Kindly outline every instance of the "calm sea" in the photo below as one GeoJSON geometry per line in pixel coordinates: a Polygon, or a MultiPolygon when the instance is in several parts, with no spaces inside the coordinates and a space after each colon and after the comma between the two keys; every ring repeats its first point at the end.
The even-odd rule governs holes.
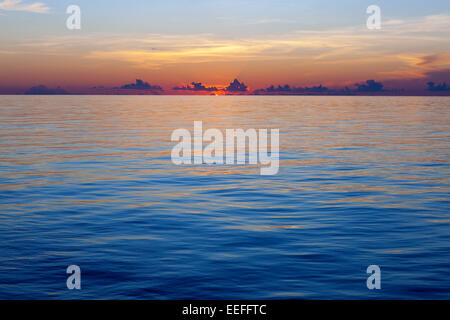
{"type": "Polygon", "coordinates": [[[378,299],[450,299],[450,98],[428,97],[246,97],[130,96],[0,96],[0,299],[131,299],[291,299],[333,298],[378,299]],[[261,176],[258,166],[208,165],[176,166],[171,162],[171,132],[179,127],[193,131],[193,121],[203,121],[204,128],[231,128],[280,129],[280,170],[276,176],[261,176]],[[68,290],[66,268],[73,264],[81,267],[82,290],[68,290]],[[382,290],[367,290],[368,265],[380,265],[382,290]]]}

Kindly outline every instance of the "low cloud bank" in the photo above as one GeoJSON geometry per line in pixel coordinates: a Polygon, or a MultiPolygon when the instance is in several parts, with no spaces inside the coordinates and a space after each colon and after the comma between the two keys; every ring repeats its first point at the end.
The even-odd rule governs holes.
{"type": "Polygon", "coordinates": [[[191,82],[191,85],[187,84],[189,85],[178,87],[174,87],[173,90],[196,91],[206,91],[210,92],[214,91],[218,91],[219,90],[215,87],[208,87],[204,86],[201,82],[191,82]]]}
{"type": "Polygon", "coordinates": [[[374,80],[366,80],[366,83],[364,84],[360,84],[356,83],[355,85],[357,88],[356,90],[359,92],[378,92],[383,91],[383,85],[381,82],[377,82],[374,80]]]}
{"type": "Polygon", "coordinates": [[[254,91],[255,94],[274,93],[324,93],[329,91],[330,90],[326,87],[325,87],[320,84],[319,86],[307,87],[291,87],[291,86],[287,84],[283,86],[279,85],[276,88],[273,84],[267,88],[263,89],[258,89],[254,91]]]}
{"type": "Polygon", "coordinates": [[[68,92],[63,89],[59,87],[58,87],[54,89],[48,88],[44,85],[38,85],[40,86],[36,86],[32,87],[26,91],[25,92],[26,95],[65,95],[69,94],[68,92]]]}
{"type": "Polygon", "coordinates": [[[143,90],[163,90],[161,86],[157,85],[152,85],[147,82],[142,81],[144,80],[136,79],[136,83],[126,84],[120,87],[120,89],[124,89],[143,90]]]}
{"type": "Polygon", "coordinates": [[[434,82],[428,82],[427,84],[428,86],[427,91],[437,92],[441,92],[448,91],[450,92],[450,87],[447,86],[446,82],[440,83],[436,85],[434,82]]]}

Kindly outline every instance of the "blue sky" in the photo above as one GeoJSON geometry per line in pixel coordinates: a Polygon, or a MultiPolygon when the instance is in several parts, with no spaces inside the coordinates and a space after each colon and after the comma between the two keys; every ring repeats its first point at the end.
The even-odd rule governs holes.
{"type": "MultiPolygon", "coordinates": [[[[6,37],[27,34],[56,34],[66,32],[62,27],[67,16],[65,12],[68,5],[75,4],[81,6],[83,17],[83,32],[142,32],[178,34],[206,32],[224,36],[261,35],[268,33],[283,33],[298,29],[315,30],[337,28],[365,23],[365,10],[371,3],[381,6],[384,19],[404,19],[436,14],[450,13],[450,5],[448,0],[433,0],[429,1],[409,0],[371,1],[359,0],[308,0],[304,1],[282,0],[277,1],[259,0],[240,1],[236,0],[185,0],[163,1],[133,0],[84,0],[72,1],[40,0],[50,9],[48,14],[34,14],[22,11],[4,11],[0,23],[1,35],[6,37]]],[[[37,1],[22,0],[22,4],[29,4],[37,1]]]]}

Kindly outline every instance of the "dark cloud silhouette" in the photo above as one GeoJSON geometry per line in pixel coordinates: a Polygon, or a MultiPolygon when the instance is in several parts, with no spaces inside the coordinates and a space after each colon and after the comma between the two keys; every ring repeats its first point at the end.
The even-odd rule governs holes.
{"type": "Polygon", "coordinates": [[[436,85],[434,82],[431,81],[427,83],[428,88],[426,89],[429,91],[435,92],[450,91],[450,87],[447,86],[446,82],[440,83],[436,85]]]}
{"type": "Polygon", "coordinates": [[[191,82],[191,85],[188,84],[187,86],[178,87],[174,87],[173,90],[178,90],[197,91],[209,91],[209,92],[219,90],[215,87],[208,87],[204,86],[201,82],[191,82]]]}
{"type": "Polygon", "coordinates": [[[292,90],[297,88],[292,88],[291,89],[290,85],[287,84],[283,86],[279,85],[276,87],[273,85],[265,89],[262,90],[265,90],[267,92],[290,92],[294,91],[292,90]]]}
{"type": "Polygon", "coordinates": [[[245,84],[244,82],[240,82],[236,79],[234,79],[234,81],[230,83],[230,85],[226,87],[225,91],[232,92],[246,92],[248,88],[245,84]]]}
{"type": "MultiPolygon", "coordinates": [[[[328,90],[328,88],[323,86],[320,84],[319,86],[315,86],[310,88],[308,87],[303,88],[306,93],[307,92],[327,92],[328,90]]],[[[302,88],[296,88],[297,90],[301,90],[302,88]]]]}
{"type": "Polygon", "coordinates": [[[255,94],[268,93],[272,94],[283,93],[321,93],[328,92],[329,90],[328,88],[321,85],[317,86],[309,87],[291,87],[290,85],[286,84],[284,86],[278,85],[278,88],[273,85],[272,85],[267,88],[263,89],[259,89],[255,90],[255,94]]]}
{"type": "Polygon", "coordinates": [[[366,80],[366,84],[360,84],[356,83],[355,86],[357,87],[356,91],[361,92],[379,92],[383,90],[383,85],[381,82],[377,82],[374,80],[366,80]]]}
{"type": "Polygon", "coordinates": [[[26,95],[64,95],[69,94],[68,92],[63,89],[59,87],[58,87],[54,89],[48,88],[44,85],[38,85],[40,86],[36,86],[32,87],[25,92],[26,95]]]}
{"type": "Polygon", "coordinates": [[[127,84],[122,86],[121,89],[125,89],[142,90],[163,90],[161,86],[157,85],[150,85],[149,83],[139,79],[138,80],[137,78],[135,83],[127,84]]]}

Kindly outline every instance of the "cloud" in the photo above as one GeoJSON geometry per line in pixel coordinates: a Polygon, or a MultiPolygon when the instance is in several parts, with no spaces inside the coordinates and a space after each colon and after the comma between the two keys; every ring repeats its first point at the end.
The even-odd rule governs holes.
{"type": "Polygon", "coordinates": [[[23,0],[5,0],[1,2],[0,1],[0,15],[2,15],[1,10],[8,11],[23,11],[37,13],[48,13],[50,12],[50,8],[45,5],[46,4],[40,2],[36,2],[28,4],[22,4],[23,0]]]}
{"type": "Polygon", "coordinates": [[[446,82],[442,83],[436,84],[433,82],[428,82],[427,85],[428,86],[427,90],[430,91],[437,92],[441,92],[450,91],[450,87],[447,86],[446,82]]]}
{"type": "MultiPolygon", "coordinates": [[[[222,83],[231,76],[239,75],[252,85],[261,87],[286,81],[297,84],[306,80],[308,85],[319,83],[329,86],[345,84],[350,85],[363,79],[379,79],[388,86],[387,80],[424,78],[427,72],[450,68],[450,33],[446,32],[450,27],[450,14],[400,20],[390,20],[383,23],[380,31],[367,30],[364,24],[339,29],[305,30],[295,30],[281,34],[271,32],[271,27],[262,35],[233,37],[223,34],[201,33],[191,34],[123,33],[101,32],[85,34],[46,35],[34,38],[30,37],[2,43],[0,51],[0,61],[29,61],[28,57],[38,56],[39,60],[72,60],[73,64],[87,69],[96,67],[132,70],[128,75],[132,77],[136,70],[152,77],[168,76],[159,78],[167,85],[177,84],[178,80],[172,81],[176,74],[183,74],[183,78],[191,77],[214,83],[222,83]]],[[[8,68],[18,69],[14,66],[4,63],[8,68]]]]}
{"type": "Polygon", "coordinates": [[[422,57],[422,61],[418,63],[419,66],[428,65],[434,62],[438,61],[439,57],[439,55],[437,54],[431,54],[433,55],[429,55],[422,57]]]}
{"type": "Polygon", "coordinates": [[[256,94],[279,94],[290,93],[294,94],[305,93],[325,93],[329,91],[329,89],[321,84],[319,86],[307,87],[295,87],[287,84],[285,85],[278,85],[278,88],[273,85],[272,85],[264,89],[258,89],[253,92],[256,94]]]}
{"type": "MultiPolygon", "coordinates": [[[[450,49],[446,49],[448,51],[446,52],[427,54],[419,53],[398,54],[396,57],[399,62],[395,68],[391,70],[378,72],[378,75],[383,76],[385,80],[406,79],[421,79],[429,78],[429,73],[442,70],[450,69],[450,49]]],[[[442,45],[444,51],[445,50],[444,45],[442,45]]]]}
{"type": "Polygon", "coordinates": [[[407,78],[400,74],[395,78],[383,81],[384,84],[386,84],[386,87],[393,88],[405,88],[408,90],[413,90],[417,92],[423,92],[427,87],[429,82],[432,82],[436,84],[436,88],[439,88],[439,84],[444,83],[450,83],[450,69],[442,68],[444,69],[438,69],[425,72],[414,77],[407,78]]]}
{"type": "Polygon", "coordinates": [[[450,15],[437,15],[408,20],[392,20],[385,24],[379,32],[374,32],[358,26],[339,29],[323,30],[299,30],[281,35],[274,35],[268,34],[261,37],[229,39],[210,34],[174,35],[149,34],[144,37],[129,37],[126,45],[121,42],[112,42],[96,46],[85,55],[86,58],[100,60],[113,60],[128,63],[140,68],[159,69],[168,64],[185,63],[218,63],[226,61],[272,61],[281,59],[285,60],[308,60],[323,64],[334,64],[342,62],[365,63],[391,60],[400,62],[399,67],[403,63],[410,69],[418,68],[423,69],[444,60],[433,56],[447,52],[450,48],[449,35],[441,33],[450,28],[450,15]],[[416,46],[418,42],[423,43],[421,47],[416,46]],[[410,56],[414,59],[409,61],[410,56]]]}
{"type": "Polygon", "coordinates": [[[244,82],[240,82],[236,79],[234,79],[234,81],[230,83],[230,85],[226,87],[225,91],[232,92],[246,92],[248,88],[245,84],[244,82]]]}
{"type": "Polygon", "coordinates": [[[142,90],[163,90],[161,86],[157,85],[150,85],[149,83],[139,79],[136,79],[136,83],[126,84],[122,86],[121,85],[121,89],[125,89],[142,90]]]}
{"type": "Polygon", "coordinates": [[[383,85],[381,82],[377,82],[374,80],[366,80],[366,84],[360,84],[356,83],[355,86],[357,87],[357,91],[362,92],[379,92],[383,90],[383,85]]]}
{"type": "Polygon", "coordinates": [[[262,19],[252,20],[247,22],[248,25],[257,25],[266,24],[285,23],[295,23],[295,21],[294,20],[290,20],[273,18],[265,18],[267,19],[262,19]]]}
{"type": "Polygon", "coordinates": [[[36,86],[32,87],[25,92],[26,95],[65,95],[69,94],[68,92],[63,89],[59,87],[58,87],[54,89],[48,88],[44,85],[38,85],[40,86],[36,86]]]}
{"type": "Polygon", "coordinates": [[[204,86],[201,82],[195,83],[197,82],[191,82],[192,87],[189,84],[185,86],[178,87],[174,87],[173,90],[177,90],[196,91],[209,91],[209,92],[213,91],[217,91],[219,90],[215,87],[208,87],[204,86]]]}

